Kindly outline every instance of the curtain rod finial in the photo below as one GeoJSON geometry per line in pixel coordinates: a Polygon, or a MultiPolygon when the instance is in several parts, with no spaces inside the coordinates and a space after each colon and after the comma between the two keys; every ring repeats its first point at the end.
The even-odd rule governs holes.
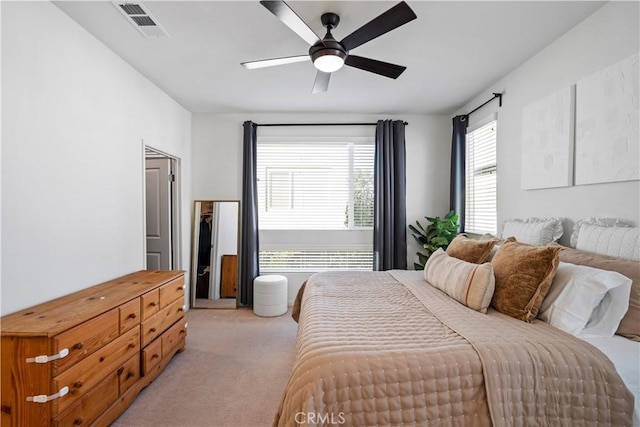
{"type": "Polygon", "coordinates": [[[502,95],[504,94],[500,93],[495,93],[494,91],[493,96],[494,94],[494,98],[499,98],[499,107],[502,107],[502,95]]]}

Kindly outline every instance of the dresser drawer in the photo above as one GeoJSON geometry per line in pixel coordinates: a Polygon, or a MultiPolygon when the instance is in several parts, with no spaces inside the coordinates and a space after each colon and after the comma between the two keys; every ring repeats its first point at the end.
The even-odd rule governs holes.
{"type": "Polygon", "coordinates": [[[88,426],[114,402],[118,399],[118,378],[116,372],[113,372],[105,379],[78,401],[67,411],[55,418],[53,424],[56,427],[65,427],[88,426]]]}
{"type": "Polygon", "coordinates": [[[158,312],[160,309],[160,302],[159,289],[155,289],[155,290],[148,292],[141,296],[141,303],[142,319],[143,321],[148,319],[158,312]]]}
{"type": "Polygon", "coordinates": [[[140,358],[138,354],[136,354],[117,370],[119,381],[119,391],[120,395],[124,394],[129,388],[135,384],[140,377],[140,358]]]}
{"type": "Polygon", "coordinates": [[[58,353],[65,348],[69,350],[69,356],[53,361],[53,375],[59,374],[102,347],[106,344],[114,340],[119,334],[119,319],[118,308],[109,311],[82,324],[57,335],[53,337],[53,354],[58,353]]]}
{"type": "Polygon", "coordinates": [[[160,307],[161,309],[166,307],[176,300],[180,299],[180,300],[184,301],[184,294],[185,290],[184,277],[180,277],[164,285],[159,288],[160,296],[160,307]]]}
{"type": "Polygon", "coordinates": [[[119,330],[121,334],[136,326],[140,323],[140,298],[136,298],[136,299],[124,304],[119,307],[119,330]]]}
{"type": "Polygon", "coordinates": [[[52,410],[54,416],[62,412],[104,379],[106,375],[114,372],[128,360],[139,352],[140,346],[140,333],[139,328],[134,328],[84,359],[71,368],[55,377],[52,382],[52,389],[57,391],[66,386],[70,387],[68,395],[52,401],[52,410]]]}
{"type": "Polygon", "coordinates": [[[146,346],[184,315],[184,300],[177,300],[147,320],[142,323],[142,347],[146,346]]]}
{"type": "Polygon", "coordinates": [[[146,347],[142,351],[142,376],[147,375],[156,366],[161,362],[162,356],[162,340],[158,339],[153,342],[146,347]]]}
{"type": "Polygon", "coordinates": [[[162,341],[162,354],[163,358],[170,357],[173,353],[171,351],[181,344],[186,336],[187,332],[186,327],[186,319],[182,319],[168,329],[161,337],[162,341]]]}

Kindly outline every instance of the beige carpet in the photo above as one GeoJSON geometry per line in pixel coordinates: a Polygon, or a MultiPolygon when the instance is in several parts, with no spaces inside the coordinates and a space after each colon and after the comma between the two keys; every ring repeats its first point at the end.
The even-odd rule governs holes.
{"type": "Polygon", "coordinates": [[[269,426],[272,422],[293,364],[295,337],[297,326],[288,313],[282,316],[271,318],[256,317],[250,309],[222,310],[192,309],[186,314],[189,322],[186,350],[175,357],[160,376],[141,393],[128,410],[119,417],[112,425],[116,427],[179,426],[225,427],[240,426],[269,426]]]}

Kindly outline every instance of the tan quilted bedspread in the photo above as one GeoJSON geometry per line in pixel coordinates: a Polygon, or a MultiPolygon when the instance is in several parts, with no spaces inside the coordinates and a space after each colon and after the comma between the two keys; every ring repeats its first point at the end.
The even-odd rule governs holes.
{"type": "Polygon", "coordinates": [[[530,324],[504,316],[494,310],[481,314],[465,307],[425,282],[421,272],[394,271],[390,272],[331,272],[315,274],[307,283],[302,298],[294,367],[274,422],[276,426],[305,425],[386,426],[401,425],[458,426],[609,426],[631,426],[634,398],[624,385],[609,360],[595,348],[539,321],[530,324]]]}

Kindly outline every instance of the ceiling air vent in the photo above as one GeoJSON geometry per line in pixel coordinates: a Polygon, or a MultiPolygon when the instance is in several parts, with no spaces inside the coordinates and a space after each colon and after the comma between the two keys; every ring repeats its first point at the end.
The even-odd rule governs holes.
{"type": "Polygon", "coordinates": [[[146,37],[165,37],[169,35],[166,31],[151,14],[142,3],[131,3],[113,2],[114,5],[137,30],[146,37]]]}

